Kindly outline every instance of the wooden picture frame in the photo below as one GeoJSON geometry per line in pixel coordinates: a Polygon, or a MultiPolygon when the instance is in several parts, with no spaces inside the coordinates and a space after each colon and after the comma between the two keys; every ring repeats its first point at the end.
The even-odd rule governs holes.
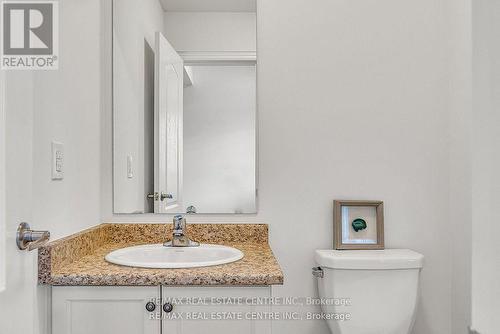
{"type": "Polygon", "coordinates": [[[334,200],[334,248],[338,250],[377,250],[384,249],[384,216],[383,201],[343,200],[334,200]]]}

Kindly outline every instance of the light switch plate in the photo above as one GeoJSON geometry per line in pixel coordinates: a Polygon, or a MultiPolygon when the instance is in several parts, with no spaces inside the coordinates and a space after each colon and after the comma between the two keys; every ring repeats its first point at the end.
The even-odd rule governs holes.
{"type": "Polygon", "coordinates": [[[129,179],[133,178],[134,174],[133,171],[133,159],[131,155],[127,155],[127,176],[129,179]]]}
{"type": "Polygon", "coordinates": [[[64,146],[63,144],[59,142],[53,141],[52,144],[52,180],[62,180],[64,177],[64,146]]]}

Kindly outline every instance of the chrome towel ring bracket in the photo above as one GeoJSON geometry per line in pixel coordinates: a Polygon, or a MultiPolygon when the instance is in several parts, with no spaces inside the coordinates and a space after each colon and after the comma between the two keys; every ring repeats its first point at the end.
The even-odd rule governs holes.
{"type": "Polygon", "coordinates": [[[16,242],[19,249],[23,250],[27,249],[29,251],[33,250],[41,246],[47,242],[50,238],[50,231],[37,231],[31,230],[30,226],[27,222],[23,222],[19,224],[16,235],[16,242]]]}

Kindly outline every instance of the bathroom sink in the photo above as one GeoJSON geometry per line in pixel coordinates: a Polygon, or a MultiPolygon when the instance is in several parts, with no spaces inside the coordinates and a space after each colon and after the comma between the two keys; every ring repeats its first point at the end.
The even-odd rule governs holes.
{"type": "Polygon", "coordinates": [[[243,254],[240,250],[227,246],[207,244],[202,244],[197,247],[166,247],[161,244],[151,244],[147,245],[134,246],[116,250],[109,253],[105,256],[106,261],[115,264],[133,267],[150,268],[190,268],[219,265],[234,262],[243,258],[243,254]]]}

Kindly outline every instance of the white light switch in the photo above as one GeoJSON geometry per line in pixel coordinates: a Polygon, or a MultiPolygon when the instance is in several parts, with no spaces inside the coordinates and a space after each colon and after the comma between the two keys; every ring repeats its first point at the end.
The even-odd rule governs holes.
{"type": "Polygon", "coordinates": [[[133,178],[133,160],[131,155],[127,155],[127,177],[129,178],[133,178]]]}
{"type": "Polygon", "coordinates": [[[53,141],[52,144],[52,179],[55,180],[62,180],[64,177],[64,145],[61,143],[53,141]]]}

